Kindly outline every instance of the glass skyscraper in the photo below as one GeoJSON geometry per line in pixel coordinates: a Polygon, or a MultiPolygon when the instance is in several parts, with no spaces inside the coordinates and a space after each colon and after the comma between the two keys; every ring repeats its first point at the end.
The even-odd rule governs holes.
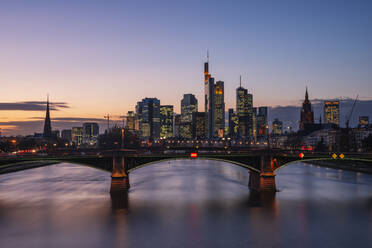
{"type": "Polygon", "coordinates": [[[160,137],[163,138],[169,138],[173,137],[173,106],[171,105],[163,105],[161,106],[160,107],[160,120],[161,124],[160,129],[160,137]]]}
{"type": "Polygon", "coordinates": [[[214,85],[214,131],[213,136],[216,137],[223,137],[224,135],[225,121],[225,113],[224,92],[224,82],[222,81],[217,81],[214,85]]]}
{"type": "Polygon", "coordinates": [[[253,95],[248,93],[248,90],[242,87],[240,81],[240,85],[236,90],[236,112],[238,116],[239,128],[238,127],[240,137],[252,137],[253,135],[253,95]]]}
{"type": "Polygon", "coordinates": [[[161,101],[156,98],[144,98],[141,103],[137,103],[136,111],[140,122],[140,134],[141,138],[147,138],[156,139],[160,138],[160,102],[161,101]]]}
{"type": "Polygon", "coordinates": [[[184,123],[191,123],[192,121],[192,117],[193,113],[198,111],[198,102],[194,94],[184,94],[183,98],[181,101],[181,121],[184,123]]]}

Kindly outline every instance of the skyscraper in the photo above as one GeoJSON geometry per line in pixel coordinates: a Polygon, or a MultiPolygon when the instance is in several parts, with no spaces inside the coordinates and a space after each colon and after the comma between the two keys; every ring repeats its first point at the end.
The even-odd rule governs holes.
{"type": "Polygon", "coordinates": [[[253,95],[248,93],[248,90],[242,87],[241,84],[241,76],[240,78],[240,85],[236,90],[236,112],[238,116],[239,122],[239,136],[244,137],[251,137],[253,134],[253,95]]]}
{"type": "Polygon", "coordinates": [[[161,105],[160,108],[160,120],[161,124],[160,129],[160,137],[163,138],[169,138],[173,137],[173,106],[171,105],[161,105]]]}
{"type": "Polygon", "coordinates": [[[307,87],[306,88],[305,99],[302,106],[301,113],[300,125],[299,128],[302,129],[303,129],[305,124],[314,124],[314,114],[312,110],[311,103],[309,100],[308,94],[307,87]]]}
{"type": "Polygon", "coordinates": [[[160,138],[160,100],[159,100],[155,98],[144,98],[141,103],[139,102],[137,103],[136,110],[138,117],[140,121],[140,133],[142,138],[149,138],[156,139],[160,138]]]}
{"type": "Polygon", "coordinates": [[[214,129],[213,136],[216,137],[220,137],[220,138],[224,136],[225,120],[225,112],[224,91],[224,82],[222,81],[217,81],[214,87],[214,129]]]}
{"type": "Polygon", "coordinates": [[[256,140],[257,136],[257,109],[256,107],[252,107],[252,135],[254,140],[256,140]]]}
{"type": "Polygon", "coordinates": [[[339,108],[340,102],[338,101],[325,101],[324,104],[324,120],[326,124],[334,124],[339,126],[339,108]]]}
{"type": "Polygon", "coordinates": [[[180,132],[181,120],[181,116],[180,114],[176,114],[174,117],[174,122],[173,137],[179,138],[180,136],[180,132]]]}
{"type": "Polygon", "coordinates": [[[266,137],[268,134],[268,108],[264,106],[258,108],[258,113],[256,118],[257,126],[257,136],[260,137],[266,137]]]}
{"type": "Polygon", "coordinates": [[[198,111],[198,102],[194,94],[184,94],[183,98],[181,101],[181,121],[184,123],[189,122],[187,123],[191,123],[192,121],[192,115],[193,113],[198,111]]]}
{"type": "Polygon", "coordinates": [[[205,103],[206,123],[206,133],[207,133],[206,137],[209,138],[213,138],[214,134],[214,102],[215,104],[214,97],[214,78],[211,77],[211,74],[209,74],[209,54],[207,54],[207,61],[204,65],[204,79],[205,99],[205,103]]]}
{"type": "Polygon", "coordinates": [[[233,138],[237,138],[239,134],[239,119],[237,114],[233,109],[229,109],[228,111],[229,125],[229,131],[228,133],[229,137],[233,138]]]}
{"type": "Polygon", "coordinates": [[[47,100],[46,115],[45,119],[44,128],[43,137],[46,138],[51,138],[52,136],[52,132],[50,116],[49,100],[49,96],[48,95],[47,100]]]}
{"type": "Polygon", "coordinates": [[[135,119],[136,117],[136,129],[139,133],[139,135],[142,139],[143,138],[142,131],[142,113],[143,105],[141,101],[140,101],[138,102],[137,102],[135,110],[136,112],[135,119]]]}

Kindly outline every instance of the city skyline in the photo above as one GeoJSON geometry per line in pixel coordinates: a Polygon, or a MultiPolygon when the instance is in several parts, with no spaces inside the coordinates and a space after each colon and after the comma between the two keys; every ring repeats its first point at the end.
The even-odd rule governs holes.
{"type": "MultiPolygon", "coordinates": [[[[226,110],[235,107],[235,91],[239,84],[239,75],[243,76],[243,87],[254,95],[254,106],[287,106],[298,105],[302,100],[304,87],[308,86],[311,92],[310,98],[333,99],[342,96],[353,98],[359,93],[361,100],[370,99],[372,88],[368,87],[371,76],[371,45],[368,41],[371,36],[369,15],[372,5],[361,1],[357,4],[347,3],[326,5],[319,2],[310,4],[286,3],[280,6],[273,2],[267,4],[239,2],[233,7],[222,4],[192,3],[187,7],[175,3],[167,5],[169,12],[162,17],[164,2],[155,6],[151,3],[125,4],[121,3],[101,4],[93,1],[89,4],[78,2],[64,4],[54,3],[44,4],[36,1],[31,3],[4,3],[0,12],[3,58],[0,63],[2,70],[2,96],[0,102],[0,119],[2,132],[16,134],[17,130],[6,130],[18,126],[13,124],[38,120],[44,117],[43,100],[49,92],[52,104],[61,111],[52,110],[52,120],[66,121],[87,118],[82,121],[102,120],[107,113],[117,118],[134,109],[137,100],[147,97],[157,97],[164,105],[174,105],[174,112],[180,113],[179,101],[185,93],[194,94],[199,101],[198,112],[204,109],[204,89],[200,86],[202,65],[205,61],[206,49],[210,51],[210,72],[217,81],[224,81],[226,110]],[[206,10],[220,17],[212,21],[199,14],[206,10]],[[207,30],[210,39],[203,38],[202,30],[207,30]],[[98,16],[107,18],[101,22],[95,21],[98,16]],[[38,112],[23,109],[32,108],[34,104],[38,112]],[[179,42],[187,36],[190,42],[179,42]],[[284,90],[287,94],[277,94],[278,90],[284,90]],[[130,13],[139,8],[143,11],[130,13]],[[230,18],[234,12],[234,19],[230,18]]],[[[26,134],[21,129],[17,131],[21,134],[26,134]]]]}

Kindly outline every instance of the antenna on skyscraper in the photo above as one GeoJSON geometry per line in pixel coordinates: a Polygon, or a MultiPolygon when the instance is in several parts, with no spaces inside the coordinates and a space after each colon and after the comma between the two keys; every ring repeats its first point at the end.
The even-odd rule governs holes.
{"type": "Polygon", "coordinates": [[[240,88],[241,86],[241,74],[240,76],[240,88]]]}
{"type": "Polygon", "coordinates": [[[209,50],[207,48],[207,63],[209,63],[209,50]]]}

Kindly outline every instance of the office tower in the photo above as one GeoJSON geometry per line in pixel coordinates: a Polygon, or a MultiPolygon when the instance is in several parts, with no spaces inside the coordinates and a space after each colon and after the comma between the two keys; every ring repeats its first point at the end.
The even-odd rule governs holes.
{"type": "Polygon", "coordinates": [[[283,125],[282,120],[281,122],[278,118],[274,118],[276,119],[272,122],[272,134],[275,135],[281,135],[283,131],[283,125]]]}
{"type": "Polygon", "coordinates": [[[314,114],[312,110],[311,103],[308,96],[307,86],[306,88],[305,99],[302,106],[301,113],[300,125],[299,128],[302,129],[303,129],[305,124],[314,124],[314,114]]]}
{"type": "Polygon", "coordinates": [[[96,123],[83,123],[83,134],[82,143],[86,145],[93,146],[97,143],[98,138],[99,134],[99,125],[96,123]]]}
{"type": "Polygon", "coordinates": [[[197,139],[203,139],[206,137],[205,126],[206,128],[205,119],[206,121],[205,113],[203,112],[195,112],[193,113],[192,122],[192,138],[197,139]]]}
{"type": "Polygon", "coordinates": [[[73,142],[75,146],[80,146],[82,144],[83,136],[83,127],[73,127],[72,130],[72,142],[73,142]]]}
{"type": "Polygon", "coordinates": [[[63,130],[62,130],[61,134],[61,138],[66,141],[71,142],[72,140],[72,130],[70,129],[65,129],[63,130]]]}
{"type": "Polygon", "coordinates": [[[192,115],[193,113],[198,111],[198,102],[196,98],[193,94],[184,94],[183,98],[181,101],[181,121],[185,123],[187,122],[190,123],[192,122],[192,115]]]}
{"type": "Polygon", "coordinates": [[[46,115],[45,119],[44,128],[43,137],[46,138],[52,138],[52,132],[50,116],[49,100],[49,96],[48,95],[47,100],[46,115]]]}
{"type": "Polygon", "coordinates": [[[222,81],[217,81],[214,87],[214,131],[213,136],[216,137],[222,138],[224,136],[225,120],[225,113],[224,92],[224,82],[222,81]]]}
{"type": "Polygon", "coordinates": [[[135,123],[136,123],[135,119],[135,115],[133,111],[128,111],[126,119],[126,129],[131,132],[134,132],[135,130],[135,123]]]}
{"type": "Polygon", "coordinates": [[[369,116],[359,116],[359,120],[358,127],[361,128],[365,128],[369,126],[369,116]]]}
{"type": "Polygon", "coordinates": [[[239,136],[242,137],[251,137],[253,134],[253,95],[248,93],[248,90],[242,87],[241,84],[241,77],[240,79],[240,85],[236,90],[236,112],[238,116],[239,120],[239,136]]]}
{"type": "Polygon", "coordinates": [[[259,107],[258,109],[258,113],[256,118],[257,126],[257,136],[259,137],[263,137],[268,135],[268,108],[266,107],[259,107]]]}
{"type": "Polygon", "coordinates": [[[159,100],[155,98],[144,98],[141,104],[137,103],[138,111],[140,115],[140,127],[141,137],[143,138],[147,138],[156,139],[160,138],[160,100],[159,100]]]}
{"type": "Polygon", "coordinates": [[[326,124],[334,124],[339,126],[339,108],[340,102],[338,101],[325,101],[324,104],[324,120],[326,124]]]}
{"type": "Polygon", "coordinates": [[[205,99],[206,127],[206,137],[209,138],[213,138],[214,134],[214,78],[211,77],[211,74],[209,74],[209,54],[207,54],[207,61],[204,65],[204,83],[205,95],[205,99]]]}
{"type": "Polygon", "coordinates": [[[136,129],[139,133],[139,135],[142,139],[143,138],[142,131],[142,112],[143,106],[142,102],[137,102],[135,110],[136,112],[135,118],[136,120],[136,129]]]}
{"type": "Polygon", "coordinates": [[[233,138],[237,138],[239,134],[239,119],[237,113],[235,113],[233,109],[229,109],[228,111],[229,121],[228,133],[229,137],[233,138]]]}
{"type": "Polygon", "coordinates": [[[160,131],[160,138],[164,138],[165,139],[173,137],[173,106],[171,105],[161,105],[160,108],[160,124],[161,122],[160,131]]]}
{"type": "Polygon", "coordinates": [[[180,114],[176,114],[174,117],[174,122],[173,137],[179,138],[180,136],[180,132],[181,120],[181,116],[180,114]]]}
{"type": "Polygon", "coordinates": [[[254,140],[256,140],[257,136],[257,109],[256,107],[252,107],[252,135],[254,140]]]}

